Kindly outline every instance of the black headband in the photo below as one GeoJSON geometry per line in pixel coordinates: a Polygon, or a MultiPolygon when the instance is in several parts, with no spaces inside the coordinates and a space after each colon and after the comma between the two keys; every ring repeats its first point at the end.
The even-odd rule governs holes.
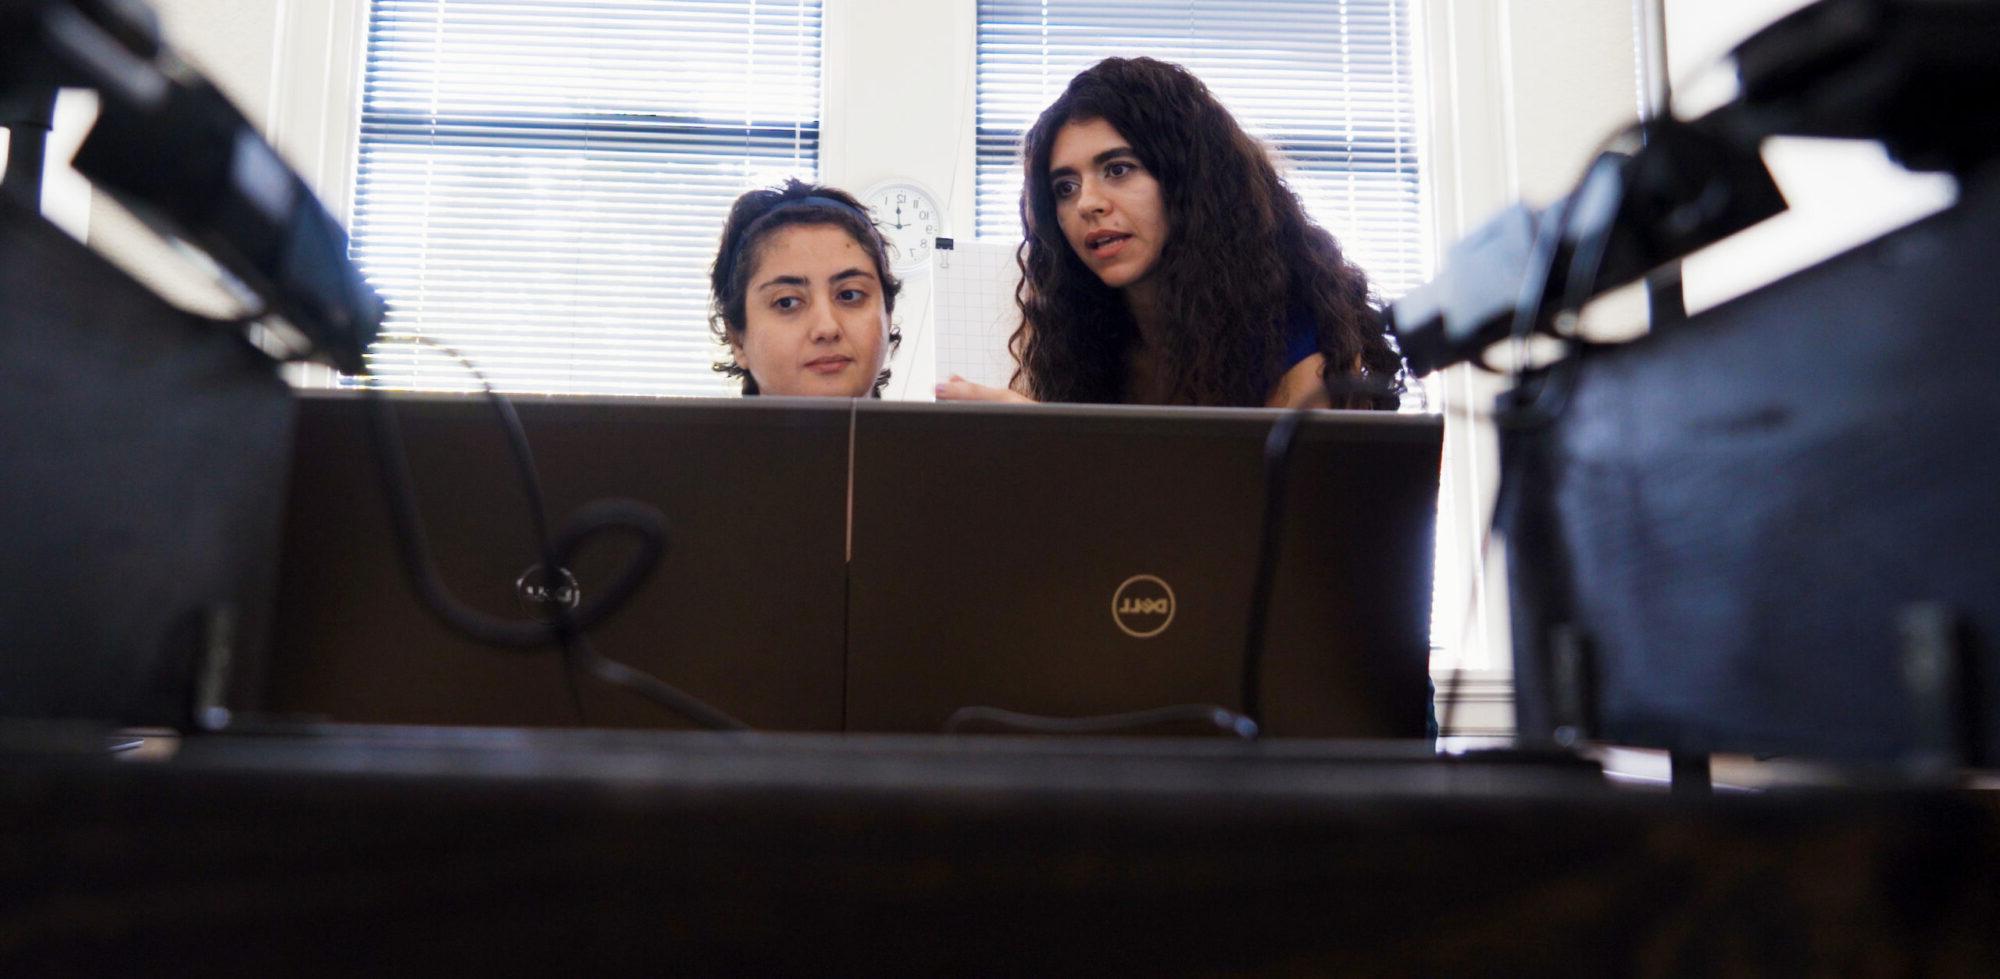
{"type": "Polygon", "coordinates": [[[784,200],[751,221],[740,234],[729,252],[725,275],[721,278],[726,289],[733,280],[734,272],[745,244],[753,239],[753,232],[779,213],[805,206],[825,206],[856,215],[866,227],[873,229],[873,222],[866,212],[848,203],[829,197],[815,195],[784,200]]]}

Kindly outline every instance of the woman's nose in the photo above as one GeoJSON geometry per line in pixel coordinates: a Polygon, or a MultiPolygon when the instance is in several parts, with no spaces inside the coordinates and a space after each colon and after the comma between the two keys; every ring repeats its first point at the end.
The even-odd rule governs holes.
{"type": "Polygon", "coordinates": [[[812,340],[819,342],[838,340],[843,332],[831,302],[821,302],[815,304],[809,324],[809,335],[812,340]]]}
{"type": "Polygon", "coordinates": [[[1075,204],[1080,214],[1101,214],[1106,208],[1106,199],[1100,191],[1095,181],[1085,180],[1078,189],[1075,204]]]}

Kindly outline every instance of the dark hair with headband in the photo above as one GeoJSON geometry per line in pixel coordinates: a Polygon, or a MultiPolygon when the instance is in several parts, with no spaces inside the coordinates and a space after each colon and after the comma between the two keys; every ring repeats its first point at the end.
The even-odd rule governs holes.
{"type": "MultiPolygon", "coordinates": [[[[744,298],[763,243],[775,230],[794,225],[830,225],[840,228],[872,256],[881,285],[884,313],[892,316],[902,283],[891,274],[888,246],[859,202],[845,191],[791,179],[779,188],[748,191],[734,202],[724,227],[717,257],[711,272],[711,331],[724,346],[740,341],[748,324],[744,298]]],[[[716,371],[741,380],[743,395],[757,395],[760,390],[748,370],[731,356],[713,366],[716,371]]],[[[871,393],[879,398],[891,374],[886,367],[879,373],[871,393]]],[[[901,333],[891,320],[888,339],[891,354],[900,343],[901,333]]]]}

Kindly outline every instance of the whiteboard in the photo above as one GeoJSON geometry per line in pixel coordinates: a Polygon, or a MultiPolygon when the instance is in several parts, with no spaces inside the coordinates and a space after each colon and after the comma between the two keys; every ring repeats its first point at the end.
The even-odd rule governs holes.
{"type": "Polygon", "coordinates": [[[980,384],[1005,388],[1016,368],[1006,344],[1021,320],[1013,297],[1021,275],[1015,260],[1016,242],[940,238],[933,262],[937,376],[940,382],[955,374],[980,384]]]}

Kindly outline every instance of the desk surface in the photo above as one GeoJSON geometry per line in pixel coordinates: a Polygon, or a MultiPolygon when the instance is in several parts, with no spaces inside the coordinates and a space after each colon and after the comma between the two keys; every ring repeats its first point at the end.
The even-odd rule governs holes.
{"type": "Polygon", "coordinates": [[[0,786],[0,878],[14,899],[0,904],[0,964],[92,969],[143,961],[229,971],[624,969],[745,972],[1454,974],[1638,973],[1987,972],[2000,960],[2000,815],[1984,795],[1941,792],[1790,792],[1689,799],[1609,788],[1588,764],[1433,758],[1400,747],[1324,743],[674,734],[653,732],[376,729],[189,739],[167,762],[16,753],[0,786]]]}

